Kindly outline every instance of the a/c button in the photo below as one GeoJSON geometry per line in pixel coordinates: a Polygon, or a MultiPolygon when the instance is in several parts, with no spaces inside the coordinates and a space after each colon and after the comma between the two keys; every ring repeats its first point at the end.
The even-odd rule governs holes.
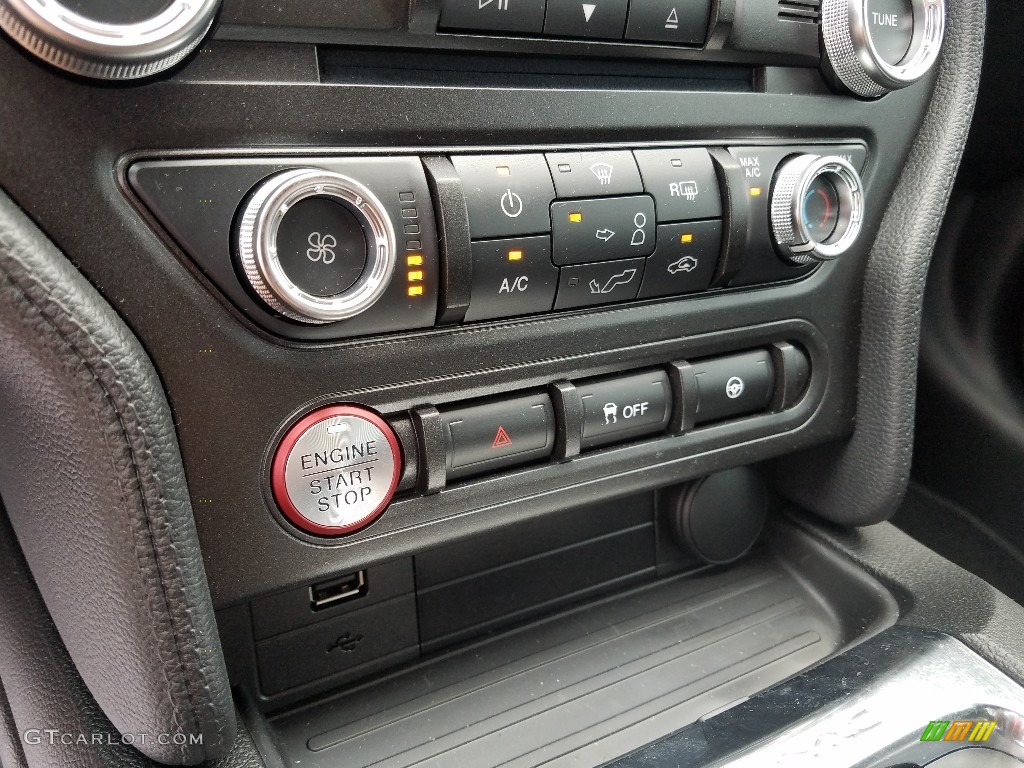
{"type": "Polygon", "coordinates": [[[476,242],[472,244],[473,261],[471,301],[465,320],[473,321],[545,312],[552,309],[560,271],[552,264],[550,236],[533,237],[476,242]]]}

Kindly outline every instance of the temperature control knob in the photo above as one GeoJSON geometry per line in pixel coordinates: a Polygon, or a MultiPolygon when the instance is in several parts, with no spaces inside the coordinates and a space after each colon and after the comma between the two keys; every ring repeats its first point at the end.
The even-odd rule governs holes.
{"type": "Polygon", "coordinates": [[[826,71],[847,90],[862,97],[877,97],[912,84],[926,75],[938,58],[945,28],[945,0],[823,0],[821,33],[826,71]]]}
{"type": "Polygon", "coordinates": [[[290,319],[310,324],[335,322],[355,316],[372,306],[387,289],[396,265],[396,237],[390,217],[381,202],[363,184],[340,174],[316,168],[303,168],[280,173],[260,183],[243,209],[238,232],[238,254],[243,272],[252,289],[270,307],[290,319]]]}
{"type": "Polygon", "coordinates": [[[221,0],[0,0],[0,27],[31,53],[55,66],[78,75],[105,80],[126,80],[149,76],[169,68],[180,61],[197,46],[210,27],[221,0]]]}
{"type": "Polygon", "coordinates": [[[806,265],[814,262],[835,259],[851,247],[860,233],[864,211],[863,187],[857,170],[847,161],[838,157],[805,154],[791,157],[781,165],[771,187],[770,206],[771,229],[776,247],[782,257],[796,265],[806,265]]]}

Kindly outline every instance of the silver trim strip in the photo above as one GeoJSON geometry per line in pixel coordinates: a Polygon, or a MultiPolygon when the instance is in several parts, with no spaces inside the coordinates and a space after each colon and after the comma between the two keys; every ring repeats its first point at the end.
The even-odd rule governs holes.
{"type": "MultiPolygon", "coordinates": [[[[651,768],[821,768],[888,768],[903,764],[924,765],[963,749],[990,749],[1024,760],[1024,688],[960,642],[939,632],[896,626],[794,678],[713,714],[682,730],[608,764],[606,768],[624,768],[642,765],[651,768]],[[922,736],[931,721],[995,721],[997,725],[984,743],[961,740],[921,741],[922,736]]],[[[994,753],[979,752],[977,758],[994,753]]]]}

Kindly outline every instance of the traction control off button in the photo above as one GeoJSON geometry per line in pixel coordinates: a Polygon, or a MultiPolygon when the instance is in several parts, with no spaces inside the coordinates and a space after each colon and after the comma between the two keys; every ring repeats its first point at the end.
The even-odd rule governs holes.
{"type": "Polygon", "coordinates": [[[322,408],[307,415],[288,430],[275,453],[271,471],[271,485],[275,500],[287,519],[305,532],[326,536],[336,536],[356,532],[373,522],[389,505],[399,481],[402,464],[400,444],[392,428],[379,415],[365,408],[339,405],[322,408]]]}

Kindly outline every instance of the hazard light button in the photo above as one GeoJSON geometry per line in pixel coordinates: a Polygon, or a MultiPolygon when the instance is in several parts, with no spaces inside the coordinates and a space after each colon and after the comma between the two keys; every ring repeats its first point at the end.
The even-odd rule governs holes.
{"type": "Polygon", "coordinates": [[[552,453],[555,435],[555,424],[551,401],[544,392],[508,399],[489,401],[445,411],[442,415],[447,446],[447,478],[451,480],[483,473],[492,473],[511,467],[548,458],[552,453]]]}

